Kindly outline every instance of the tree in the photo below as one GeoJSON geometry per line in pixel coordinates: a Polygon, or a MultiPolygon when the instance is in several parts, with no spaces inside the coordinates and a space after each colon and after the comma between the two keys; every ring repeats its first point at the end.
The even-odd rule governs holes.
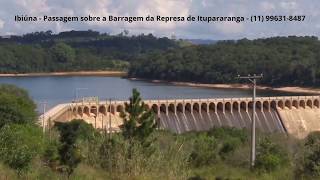
{"type": "Polygon", "coordinates": [[[11,125],[6,125],[1,129],[0,134],[0,160],[10,167],[14,169],[18,172],[18,175],[21,175],[21,173],[28,170],[32,160],[39,154],[43,151],[43,144],[42,133],[41,129],[35,126],[30,124],[26,125],[10,124],[11,125]]]}
{"type": "Polygon", "coordinates": [[[72,174],[74,170],[81,161],[81,158],[80,149],[76,143],[79,138],[84,136],[89,128],[87,127],[87,123],[86,123],[82,120],[73,120],[67,123],[63,123],[57,122],[56,125],[55,125],[60,133],[60,145],[58,149],[58,151],[60,163],[63,167],[62,171],[67,173],[68,177],[72,174]]]}
{"type": "Polygon", "coordinates": [[[305,174],[314,177],[320,177],[320,132],[315,132],[308,135],[308,136],[304,145],[304,151],[302,163],[303,164],[302,171],[305,174]]]}
{"type": "Polygon", "coordinates": [[[278,145],[274,143],[268,138],[265,138],[260,141],[258,146],[257,148],[257,152],[256,163],[255,168],[266,171],[270,172],[271,171],[279,168],[286,163],[288,163],[288,153],[278,145]]]}
{"type": "Polygon", "coordinates": [[[16,123],[20,124],[29,123],[34,123],[36,119],[37,115],[35,111],[36,106],[29,96],[27,92],[24,90],[19,88],[12,85],[0,85],[0,128],[9,123],[16,123]]]}
{"type": "Polygon", "coordinates": [[[72,62],[75,58],[75,53],[74,49],[70,46],[64,43],[60,42],[56,44],[51,48],[51,51],[53,54],[56,60],[61,63],[68,63],[72,62]]]}
{"type": "Polygon", "coordinates": [[[216,162],[217,162],[218,156],[217,149],[218,145],[217,140],[213,137],[211,137],[206,134],[202,134],[198,135],[193,145],[193,149],[190,155],[189,161],[193,166],[198,167],[207,166],[216,162]]]}
{"type": "Polygon", "coordinates": [[[132,89],[132,96],[129,100],[129,104],[125,102],[125,111],[122,111],[120,115],[123,119],[123,124],[121,127],[122,133],[125,139],[129,140],[130,141],[134,139],[138,140],[142,143],[146,143],[147,138],[148,138],[155,129],[156,127],[156,119],[155,115],[151,109],[147,109],[146,105],[142,101],[140,95],[140,94],[136,89],[132,89]]]}

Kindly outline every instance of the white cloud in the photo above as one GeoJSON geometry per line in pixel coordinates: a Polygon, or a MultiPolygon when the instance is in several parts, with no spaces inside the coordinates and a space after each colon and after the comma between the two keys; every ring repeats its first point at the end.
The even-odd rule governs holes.
{"type": "Polygon", "coordinates": [[[265,1],[263,2],[261,2],[260,7],[263,12],[267,13],[271,12],[276,9],[275,4],[271,2],[265,1]]]}
{"type": "Polygon", "coordinates": [[[226,35],[231,34],[235,34],[242,33],[245,29],[245,28],[244,24],[240,23],[232,22],[221,22],[223,23],[216,24],[215,27],[218,31],[221,31],[219,32],[226,35]]]}
{"type": "Polygon", "coordinates": [[[50,7],[46,4],[46,0],[18,0],[20,1],[15,0],[16,5],[21,7],[21,8],[25,9],[30,13],[34,14],[45,13],[49,11],[50,9],[50,7]]]}
{"type": "Polygon", "coordinates": [[[0,28],[1,30],[4,26],[4,21],[0,19],[0,28]]]}
{"type": "Polygon", "coordinates": [[[294,1],[283,1],[285,2],[280,2],[280,7],[281,7],[286,10],[293,10],[297,9],[297,3],[294,1]]]}

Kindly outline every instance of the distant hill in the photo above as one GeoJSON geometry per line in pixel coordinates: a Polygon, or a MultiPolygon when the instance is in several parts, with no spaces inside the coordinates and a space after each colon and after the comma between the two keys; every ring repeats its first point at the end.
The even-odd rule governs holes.
{"type": "Polygon", "coordinates": [[[0,37],[0,73],[16,73],[39,72],[73,71],[88,70],[126,70],[132,58],[139,56],[148,52],[157,51],[161,52],[174,48],[179,47],[179,43],[166,37],[160,38],[156,37],[151,34],[131,35],[126,31],[116,35],[110,35],[106,33],[100,33],[96,31],[89,30],[87,31],[73,31],[61,32],[53,35],[52,31],[30,33],[20,36],[10,36],[0,37]]]}
{"type": "Polygon", "coordinates": [[[163,53],[152,53],[141,56],[130,63],[129,76],[134,77],[173,81],[201,82],[202,83],[237,83],[242,82],[234,77],[239,74],[244,75],[258,73],[263,73],[265,76],[259,83],[276,86],[287,86],[291,85],[300,86],[320,86],[320,42],[317,37],[301,37],[291,36],[289,37],[275,37],[263,39],[250,40],[246,39],[236,40],[220,41],[214,44],[186,46],[179,48],[171,49],[163,53]]]}
{"type": "Polygon", "coordinates": [[[184,39],[184,40],[189,42],[195,45],[203,45],[214,44],[218,42],[218,40],[201,39],[184,39]]]}

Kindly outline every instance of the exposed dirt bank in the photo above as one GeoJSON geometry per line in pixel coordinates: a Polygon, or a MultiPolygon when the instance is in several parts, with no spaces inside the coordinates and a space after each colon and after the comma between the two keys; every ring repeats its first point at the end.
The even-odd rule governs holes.
{"type": "MultiPolygon", "coordinates": [[[[207,84],[199,83],[179,82],[170,81],[154,80],[149,80],[134,78],[130,78],[130,80],[138,80],[147,81],[155,83],[166,83],[174,85],[185,86],[195,87],[214,88],[236,89],[247,89],[251,88],[251,86],[247,84],[207,84]]],[[[262,90],[268,90],[285,92],[296,93],[315,94],[319,94],[320,96],[320,88],[316,88],[298,87],[275,87],[261,86],[257,86],[257,89],[262,90]]]]}
{"type": "Polygon", "coordinates": [[[58,72],[40,73],[26,73],[8,74],[0,74],[0,77],[24,77],[43,76],[109,76],[122,77],[127,75],[127,73],[123,71],[80,71],[76,72],[58,72]]]}

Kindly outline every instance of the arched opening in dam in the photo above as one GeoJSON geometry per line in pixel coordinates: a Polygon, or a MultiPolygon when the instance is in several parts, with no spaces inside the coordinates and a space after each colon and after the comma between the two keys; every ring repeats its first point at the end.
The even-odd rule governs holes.
{"type": "Polygon", "coordinates": [[[299,105],[299,107],[305,108],[305,101],[304,100],[300,100],[299,105]]]}
{"type": "Polygon", "coordinates": [[[153,104],[151,108],[152,108],[153,112],[156,114],[158,114],[159,110],[158,106],[155,104],[153,104]]]}
{"type": "Polygon", "coordinates": [[[291,101],[287,100],[285,102],[285,106],[286,108],[291,109],[291,101]]]}
{"type": "Polygon", "coordinates": [[[108,113],[115,114],[115,109],[114,105],[109,105],[107,111],[108,113]]]}
{"type": "Polygon", "coordinates": [[[189,103],[188,102],[185,106],[185,112],[187,112],[191,113],[191,104],[189,103]]]}
{"type": "Polygon", "coordinates": [[[79,114],[82,118],[83,114],[83,111],[81,107],[78,107],[77,110],[78,116],[79,114]]]}
{"type": "Polygon", "coordinates": [[[176,113],[175,105],[173,104],[169,104],[169,105],[168,109],[170,113],[176,113]]]}
{"type": "Polygon", "coordinates": [[[122,105],[118,105],[116,108],[116,112],[119,113],[123,112],[124,110],[124,106],[122,105]]]}
{"type": "Polygon", "coordinates": [[[231,103],[230,102],[226,102],[225,105],[225,111],[233,112],[232,111],[231,103]]]}
{"type": "Polygon", "coordinates": [[[83,114],[89,117],[90,115],[90,111],[89,107],[85,106],[83,109],[83,114]]]}
{"type": "Polygon", "coordinates": [[[199,113],[200,111],[199,112],[200,107],[199,109],[199,104],[198,103],[194,103],[193,106],[193,112],[195,112],[199,113]]]}
{"type": "Polygon", "coordinates": [[[247,111],[247,103],[245,102],[241,102],[240,105],[240,109],[246,111],[247,111]]]}
{"type": "Polygon", "coordinates": [[[307,104],[308,108],[312,108],[313,106],[312,102],[309,98],[309,100],[307,100],[307,104]]]}
{"type": "Polygon", "coordinates": [[[209,112],[214,112],[212,113],[216,112],[216,108],[215,103],[210,103],[209,106],[209,112]]]}
{"type": "Polygon", "coordinates": [[[97,116],[98,112],[97,114],[98,111],[96,106],[91,106],[90,111],[90,115],[97,116]]]}
{"type": "Polygon", "coordinates": [[[178,103],[176,107],[176,112],[179,113],[183,113],[184,112],[184,108],[182,103],[178,103]]]}
{"type": "Polygon", "coordinates": [[[276,100],[275,102],[274,100],[270,102],[270,105],[271,109],[276,109],[277,107],[277,105],[276,100]]]}
{"type": "Polygon", "coordinates": [[[167,113],[167,108],[165,104],[161,104],[160,107],[160,112],[163,113],[167,113]]]}
{"type": "Polygon", "coordinates": [[[264,110],[263,109],[262,103],[259,101],[257,101],[256,104],[256,109],[260,111],[264,110]]]}
{"type": "Polygon", "coordinates": [[[75,106],[72,110],[73,115],[77,115],[77,108],[75,106]]]}
{"type": "Polygon", "coordinates": [[[225,109],[225,107],[223,103],[221,102],[220,101],[217,105],[217,112],[221,112],[224,113],[225,111],[224,107],[225,109]]]}
{"type": "Polygon", "coordinates": [[[233,111],[240,111],[239,103],[238,102],[234,102],[233,105],[233,111]]]}
{"type": "Polygon", "coordinates": [[[263,104],[263,109],[269,111],[270,109],[270,103],[268,101],[264,101],[263,104]]]}
{"type": "Polygon", "coordinates": [[[210,112],[208,110],[208,105],[206,103],[202,103],[201,106],[201,111],[206,113],[210,112]]]}
{"type": "Polygon", "coordinates": [[[294,109],[298,109],[299,107],[298,101],[297,100],[293,100],[292,102],[292,106],[296,108],[294,109]]]}
{"type": "Polygon", "coordinates": [[[283,101],[279,100],[281,101],[277,101],[279,102],[277,103],[279,108],[284,109],[284,105],[283,101]]]}
{"type": "Polygon", "coordinates": [[[317,100],[314,100],[314,107],[320,108],[319,107],[319,100],[315,99],[317,100]]]}
{"type": "Polygon", "coordinates": [[[106,106],[102,105],[100,106],[99,107],[99,113],[104,114],[102,115],[106,115],[107,110],[106,112],[106,106]]]}

